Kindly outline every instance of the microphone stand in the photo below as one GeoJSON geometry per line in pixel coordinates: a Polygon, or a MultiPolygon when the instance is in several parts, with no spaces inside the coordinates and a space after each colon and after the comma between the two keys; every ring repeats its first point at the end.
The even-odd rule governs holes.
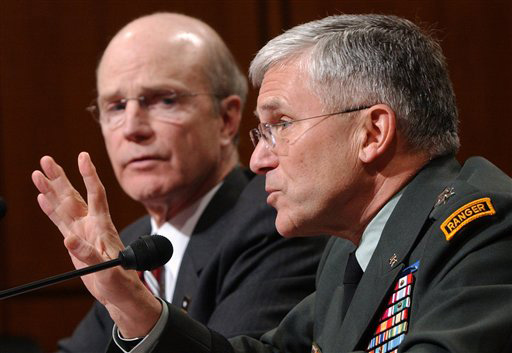
{"type": "Polygon", "coordinates": [[[119,252],[118,258],[87,267],[33,282],[6,290],[0,291],[0,300],[2,300],[16,295],[32,291],[36,289],[77,277],[113,267],[121,264],[126,269],[134,269],[139,271],[150,270],[164,265],[171,258],[173,251],[172,245],[170,241],[164,237],[159,235],[152,235],[154,236],[145,235],[136,240],[122,251],[119,252]]]}
{"type": "Polygon", "coordinates": [[[83,268],[82,269],[70,271],[63,274],[57,275],[44,279],[36,281],[23,285],[9,289],[0,291],[0,300],[2,300],[19,294],[28,292],[70,279],[88,274],[120,265],[123,261],[120,256],[119,258],[83,268]]]}

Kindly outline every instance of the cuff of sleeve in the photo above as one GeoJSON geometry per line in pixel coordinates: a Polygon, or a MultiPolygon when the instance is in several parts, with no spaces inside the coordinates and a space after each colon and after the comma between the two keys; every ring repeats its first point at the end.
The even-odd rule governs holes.
{"type": "Polygon", "coordinates": [[[166,328],[164,337],[162,337],[162,346],[166,346],[166,353],[181,353],[186,352],[203,353],[207,353],[211,352],[212,344],[212,336],[210,330],[202,324],[192,319],[181,309],[173,305],[169,305],[169,320],[166,328]]]}
{"type": "Polygon", "coordinates": [[[147,336],[138,338],[126,339],[122,337],[116,325],[113,328],[113,341],[123,353],[146,353],[151,352],[154,347],[158,342],[168,320],[169,314],[169,310],[167,305],[161,298],[157,297],[157,299],[161,302],[162,308],[162,312],[157,322],[147,336]]]}

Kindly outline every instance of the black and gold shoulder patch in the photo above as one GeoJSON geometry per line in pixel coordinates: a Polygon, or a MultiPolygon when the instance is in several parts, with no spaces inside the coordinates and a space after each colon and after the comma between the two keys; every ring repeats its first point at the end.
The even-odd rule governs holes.
{"type": "Polygon", "coordinates": [[[448,242],[458,231],[471,222],[481,217],[493,215],[496,213],[489,197],[481,198],[468,203],[461,207],[453,213],[441,224],[440,228],[443,232],[448,242]]]}

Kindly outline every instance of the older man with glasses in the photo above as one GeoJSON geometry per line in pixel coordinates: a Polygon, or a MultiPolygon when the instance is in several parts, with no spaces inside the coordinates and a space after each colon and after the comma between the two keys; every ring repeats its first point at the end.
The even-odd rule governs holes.
{"type": "MultiPolygon", "coordinates": [[[[409,21],[394,16],[372,15],[342,15],[329,17],[292,28],[269,42],[253,60],[250,71],[253,83],[260,87],[257,109],[260,125],[251,135],[256,146],[251,159],[251,170],[266,176],[267,202],[277,209],[276,228],[284,236],[332,234],[317,275],[317,290],[294,308],[277,327],[260,338],[238,337],[229,341],[213,330],[191,319],[171,305],[147,297],[123,294],[121,282],[128,275],[122,271],[98,274],[93,282],[102,289],[93,293],[107,302],[120,330],[115,342],[137,337],[143,342],[131,352],[283,352],[507,352],[511,351],[512,299],[512,180],[484,158],[472,158],[461,165],[453,158],[459,147],[457,108],[441,48],[433,38],[409,21]],[[131,309],[132,304],[144,304],[149,309],[144,312],[131,309]]],[[[89,251],[99,258],[98,249],[90,244],[87,232],[66,235],[66,244],[72,255],[90,264],[89,251]]],[[[81,161],[83,178],[90,179],[88,191],[93,193],[100,185],[89,159],[81,161]]],[[[98,194],[98,208],[103,220],[108,216],[103,195],[98,194]]],[[[57,219],[65,219],[73,210],[62,208],[57,219]]],[[[48,189],[61,195],[67,190],[57,185],[48,189]]],[[[112,343],[109,352],[119,351],[116,344],[112,343]]],[[[105,238],[95,236],[94,241],[106,242],[105,238]]],[[[45,201],[49,192],[42,190],[45,201]]],[[[62,205],[59,198],[52,205],[62,205]]]]}
{"type": "MultiPolygon", "coordinates": [[[[275,211],[265,203],[264,180],[251,174],[239,165],[237,149],[238,129],[247,90],[247,83],[231,54],[217,33],[203,22],[183,15],[163,13],[138,18],[126,26],[111,40],[103,55],[97,71],[98,97],[88,109],[99,123],[115,174],[124,191],[133,199],[143,204],[148,214],[125,229],[121,238],[126,245],[143,234],[162,234],[173,243],[174,255],[164,267],[154,272],[146,271],[142,276],[149,290],[145,289],[135,274],[124,283],[125,291],[155,295],[176,305],[190,316],[228,336],[247,334],[257,337],[277,324],[294,305],[314,290],[315,273],[326,239],[283,239],[277,232],[274,225],[275,211]]],[[[88,353],[103,352],[112,336],[113,322],[107,311],[109,305],[101,297],[70,337],[59,342],[60,352],[88,353]]],[[[96,215],[91,202],[98,206],[96,196],[89,194],[90,209],[81,202],[78,193],[70,192],[72,202],[78,202],[76,222],[73,227],[57,220],[59,211],[48,204],[49,199],[40,199],[41,205],[62,231],[79,235],[96,215]]],[[[46,156],[41,163],[46,175],[62,186],[70,185],[52,159],[46,156]]],[[[113,227],[103,235],[116,234],[112,243],[104,248],[103,259],[118,257],[112,245],[122,247],[113,227]]],[[[89,155],[82,153],[79,162],[82,168],[89,155]]],[[[37,172],[35,178],[39,187],[46,188],[37,172]]],[[[80,267],[85,264],[83,259],[73,258],[75,264],[80,267]]],[[[100,289],[83,277],[92,291],[100,289]]]]}

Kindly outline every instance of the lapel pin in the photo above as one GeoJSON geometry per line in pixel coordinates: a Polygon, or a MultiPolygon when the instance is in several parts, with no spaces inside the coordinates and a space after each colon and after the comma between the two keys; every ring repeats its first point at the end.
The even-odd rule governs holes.
{"type": "Polygon", "coordinates": [[[454,195],[455,195],[454,188],[452,187],[446,187],[438,196],[434,207],[437,207],[446,203],[447,200],[454,195]]]}
{"type": "Polygon", "coordinates": [[[396,254],[392,254],[394,255],[391,257],[390,256],[389,263],[391,267],[395,265],[398,261],[398,258],[396,254]]]}
{"type": "Polygon", "coordinates": [[[181,308],[185,313],[189,311],[188,310],[191,300],[188,296],[184,296],[182,300],[181,308]]]}

